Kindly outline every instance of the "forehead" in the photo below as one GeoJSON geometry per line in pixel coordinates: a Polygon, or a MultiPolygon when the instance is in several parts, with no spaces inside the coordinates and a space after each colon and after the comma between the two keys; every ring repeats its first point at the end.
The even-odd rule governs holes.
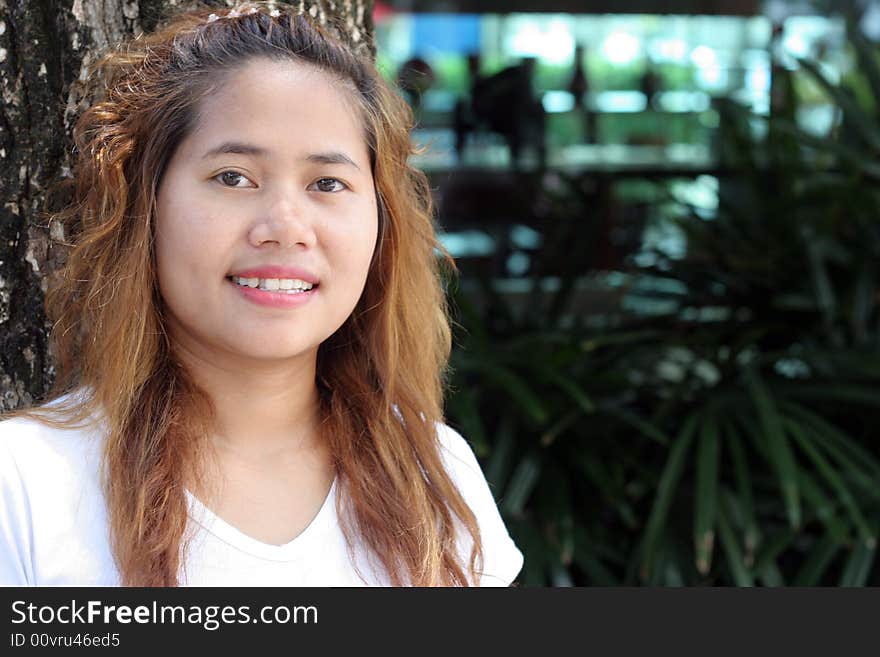
{"type": "Polygon", "coordinates": [[[255,141],[277,151],[340,147],[355,151],[358,157],[368,158],[363,122],[353,87],[329,73],[307,63],[254,59],[223,75],[197,106],[196,123],[188,141],[191,148],[201,148],[218,140],[255,141]]]}

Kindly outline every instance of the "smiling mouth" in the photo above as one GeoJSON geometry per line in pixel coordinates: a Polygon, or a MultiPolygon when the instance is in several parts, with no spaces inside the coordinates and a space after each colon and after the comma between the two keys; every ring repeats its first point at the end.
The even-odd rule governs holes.
{"type": "Polygon", "coordinates": [[[292,282],[299,279],[259,279],[255,278],[234,280],[239,277],[231,276],[224,277],[232,284],[244,288],[276,293],[289,294],[294,294],[306,292],[311,292],[317,289],[319,283],[309,284],[309,288],[301,288],[299,283],[292,282]],[[246,283],[240,281],[247,281],[246,283]]]}

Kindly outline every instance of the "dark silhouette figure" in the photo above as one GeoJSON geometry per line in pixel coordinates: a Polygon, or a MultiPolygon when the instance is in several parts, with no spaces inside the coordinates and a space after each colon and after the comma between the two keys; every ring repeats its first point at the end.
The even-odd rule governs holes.
{"type": "Polygon", "coordinates": [[[456,135],[456,153],[461,158],[469,134],[481,130],[488,130],[502,135],[508,144],[512,163],[517,167],[523,146],[533,146],[537,151],[542,168],[546,161],[546,149],[544,139],[545,116],[541,100],[534,97],[531,86],[535,60],[531,58],[524,59],[520,64],[509,67],[491,76],[479,75],[479,60],[473,55],[468,61],[471,72],[471,86],[470,97],[458,100],[454,115],[454,128],[456,135]]]}
{"type": "Polygon", "coordinates": [[[656,73],[651,64],[648,64],[640,79],[639,89],[644,95],[646,99],[646,110],[656,109],[655,105],[656,95],[661,89],[662,85],[660,76],[656,73]]]}
{"type": "Polygon", "coordinates": [[[588,143],[598,143],[597,115],[588,104],[586,100],[586,95],[590,90],[590,84],[584,66],[584,56],[586,51],[583,46],[577,46],[575,49],[573,74],[567,90],[573,95],[576,111],[582,116],[584,141],[588,143]]]}
{"type": "Polygon", "coordinates": [[[415,57],[403,63],[398,71],[398,85],[405,94],[410,105],[416,113],[421,107],[422,95],[435,83],[435,74],[428,62],[421,58],[415,57]]]}

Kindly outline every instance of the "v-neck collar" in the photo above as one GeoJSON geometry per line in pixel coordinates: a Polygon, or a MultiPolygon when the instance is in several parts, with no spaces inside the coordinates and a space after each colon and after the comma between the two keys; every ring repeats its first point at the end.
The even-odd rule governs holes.
{"type": "Polygon", "coordinates": [[[251,537],[222,519],[201,502],[189,489],[185,489],[190,517],[207,531],[234,548],[259,558],[275,561],[291,561],[297,559],[309,545],[313,545],[322,535],[327,536],[323,530],[330,524],[335,510],[335,498],[338,478],[334,478],[326,498],[317,513],[307,526],[292,540],[282,545],[269,544],[251,537]]]}

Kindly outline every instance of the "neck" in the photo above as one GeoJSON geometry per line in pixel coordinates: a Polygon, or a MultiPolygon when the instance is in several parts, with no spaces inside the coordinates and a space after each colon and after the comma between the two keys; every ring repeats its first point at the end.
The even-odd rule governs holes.
{"type": "Polygon", "coordinates": [[[320,420],[320,403],[315,378],[317,351],[301,355],[294,359],[257,363],[217,358],[215,353],[207,357],[191,349],[179,348],[178,356],[197,383],[210,397],[216,409],[215,423],[211,435],[213,446],[218,450],[250,460],[270,459],[281,453],[309,451],[320,447],[317,435],[317,427],[320,420]]]}

